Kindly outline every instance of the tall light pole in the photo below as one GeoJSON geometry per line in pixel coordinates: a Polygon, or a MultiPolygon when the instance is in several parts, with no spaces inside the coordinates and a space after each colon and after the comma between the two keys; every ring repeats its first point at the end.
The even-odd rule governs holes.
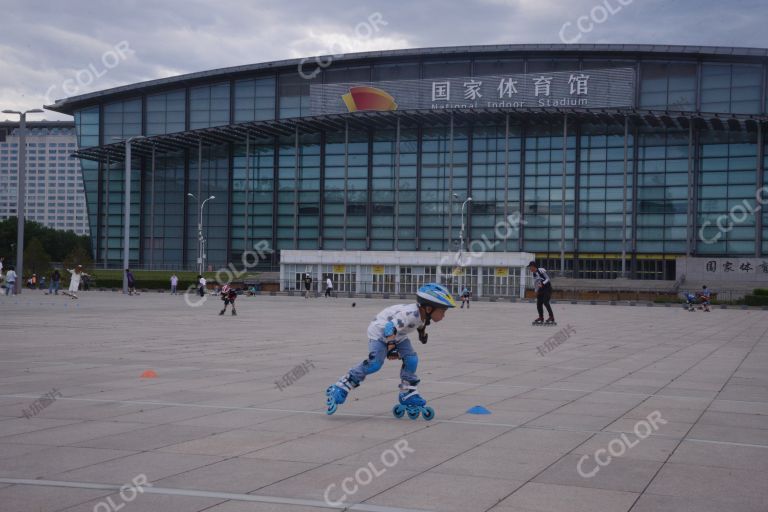
{"type": "Polygon", "coordinates": [[[20,116],[19,139],[18,174],[17,189],[17,248],[16,264],[15,268],[17,276],[16,285],[16,293],[21,295],[23,288],[23,267],[25,210],[26,170],[26,114],[31,113],[43,113],[43,109],[32,109],[23,112],[5,109],[2,112],[6,114],[17,114],[20,116]]]}
{"type": "Polygon", "coordinates": [[[460,235],[460,250],[462,253],[465,248],[464,245],[465,219],[465,209],[467,204],[472,201],[472,197],[468,197],[462,204],[461,217],[462,221],[460,235]]]}
{"type": "Polygon", "coordinates": [[[195,194],[189,193],[187,195],[197,200],[200,205],[199,208],[198,233],[198,256],[197,260],[198,266],[198,273],[202,276],[204,263],[203,261],[204,255],[203,222],[203,210],[206,202],[215,198],[214,194],[201,202],[195,194]]]}
{"type": "Polygon", "coordinates": [[[132,168],[131,149],[131,143],[135,140],[146,138],[142,135],[136,135],[125,139],[125,168],[124,175],[125,179],[124,184],[124,219],[123,262],[123,294],[128,294],[128,279],[125,270],[129,268],[129,261],[130,247],[129,249],[130,237],[131,181],[132,168]]]}

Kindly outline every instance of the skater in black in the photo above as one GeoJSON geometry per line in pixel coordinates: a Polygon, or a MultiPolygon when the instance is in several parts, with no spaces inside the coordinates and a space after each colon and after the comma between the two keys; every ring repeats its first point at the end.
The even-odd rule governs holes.
{"type": "Polygon", "coordinates": [[[310,295],[310,292],[312,284],[312,278],[309,273],[306,273],[303,279],[303,281],[305,289],[305,298],[308,299],[310,295]]]}
{"type": "Polygon", "coordinates": [[[224,308],[220,311],[220,315],[224,315],[229,304],[233,305],[232,306],[232,316],[236,316],[235,301],[237,297],[237,292],[228,285],[224,285],[222,288],[220,293],[221,299],[224,303],[224,308]]]}
{"type": "Polygon", "coordinates": [[[532,272],[533,276],[537,299],[538,318],[534,321],[534,325],[541,324],[555,324],[555,320],[550,302],[552,291],[551,281],[549,276],[544,268],[539,268],[535,261],[531,261],[528,268],[532,272]],[[544,322],[543,311],[544,306],[548,310],[549,318],[544,322]]]}

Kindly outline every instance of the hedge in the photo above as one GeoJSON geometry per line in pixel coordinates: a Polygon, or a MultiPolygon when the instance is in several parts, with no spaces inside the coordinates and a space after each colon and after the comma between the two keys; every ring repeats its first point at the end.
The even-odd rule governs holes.
{"type": "Polygon", "coordinates": [[[745,295],[745,304],[749,306],[768,306],[768,295],[745,295]]]}
{"type": "Polygon", "coordinates": [[[762,289],[758,288],[753,290],[753,295],[758,296],[768,296],[768,289],[762,289]]]}
{"type": "MultiPolygon", "coordinates": [[[[152,280],[148,279],[135,280],[135,287],[138,289],[162,289],[170,291],[170,282],[166,279],[156,279],[152,280]]],[[[122,289],[123,283],[122,279],[104,278],[97,278],[89,284],[89,288],[115,288],[122,289]]],[[[183,291],[185,290],[194,283],[190,281],[186,282],[180,280],[178,284],[178,290],[183,291]]]]}

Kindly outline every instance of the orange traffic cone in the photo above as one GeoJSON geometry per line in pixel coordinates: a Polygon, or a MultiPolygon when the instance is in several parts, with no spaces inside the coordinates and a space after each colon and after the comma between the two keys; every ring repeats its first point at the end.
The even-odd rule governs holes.
{"type": "Polygon", "coordinates": [[[149,369],[150,370],[146,370],[141,374],[140,378],[155,378],[157,377],[157,373],[153,370],[149,369]]]}

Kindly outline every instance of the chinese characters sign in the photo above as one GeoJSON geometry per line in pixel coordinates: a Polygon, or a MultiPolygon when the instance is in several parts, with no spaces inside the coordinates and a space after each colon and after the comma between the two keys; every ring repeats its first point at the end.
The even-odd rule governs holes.
{"type": "Polygon", "coordinates": [[[339,113],[361,110],[396,110],[482,108],[532,108],[555,107],[608,108],[628,108],[634,106],[635,75],[633,68],[615,68],[609,69],[555,72],[515,75],[502,75],[362,83],[315,84],[310,86],[311,115],[339,113]]]}
{"type": "Polygon", "coordinates": [[[693,257],[691,258],[681,258],[677,259],[676,271],[678,280],[685,274],[687,281],[692,281],[706,283],[715,283],[719,281],[736,282],[754,284],[755,287],[768,285],[768,258],[749,258],[693,257]]]}
{"type": "Polygon", "coordinates": [[[726,260],[709,260],[706,264],[706,271],[709,273],[718,273],[722,274],[735,273],[751,273],[749,272],[757,273],[768,274],[768,259],[759,262],[755,261],[754,265],[750,260],[743,260],[733,261],[725,259],[726,260]]]}

